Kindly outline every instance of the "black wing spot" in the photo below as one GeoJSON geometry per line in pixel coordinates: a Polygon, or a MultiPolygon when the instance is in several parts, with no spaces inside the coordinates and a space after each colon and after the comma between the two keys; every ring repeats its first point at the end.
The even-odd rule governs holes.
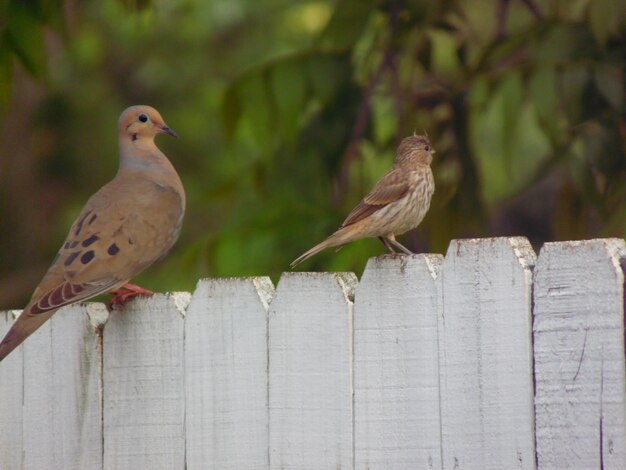
{"type": "Polygon", "coordinates": [[[120,251],[119,247],[114,243],[110,245],[107,250],[108,254],[112,256],[116,254],[120,251]]]}
{"type": "Polygon", "coordinates": [[[92,212],[91,210],[89,211],[87,211],[79,220],[77,224],[75,232],[75,236],[77,236],[81,233],[80,232],[82,229],[83,224],[85,220],[92,212]]]}
{"type": "Polygon", "coordinates": [[[91,225],[97,218],[97,214],[93,214],[87,222],[88,225],[91,225]]]}
{"type": "Polygon", "coordinates": [[[129,245],[133,245],[134,243],[132,239],[133,238],[128,238],[128,241],[129,245]]]}
{"type": "Polygon", "coordinates": [[[93,250],[90,250],[86,252],[81,256],[81,263],[83,264],[87,264],[94,258],[95,254],[93,250]]]}
{"type": "Polygon", "coordinates": [[[76,258],[81,254],[81,251],[77,251],[72,253],[71,253],[64,262],[64,265],[67,266],[71,265],[76,258]]]}
{"type": "Polygon", "coordinates": [[[99,240],[99,238],[95,233],[88,238],[84,240],[83,239],[82,246],[85,247],[86,247],[92,244],[98,240],[99,240]]]}

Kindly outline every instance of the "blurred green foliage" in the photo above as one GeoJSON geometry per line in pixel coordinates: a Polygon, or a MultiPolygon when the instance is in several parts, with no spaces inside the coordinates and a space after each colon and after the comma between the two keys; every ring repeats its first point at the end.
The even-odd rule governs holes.
{"type": "MultiPolygon", "coordinates": [[[[443,252],[451,239],[474,236],[525,235],[538,249],[544,241],[626,235],[626,131],[624,97],[626,46],[626,3],[609,0],[388,0],[177,0],[33,1],[5,0],[0,2],[0,120],[6,145],[0,145],[0,243],[0,307],[16,307],[14,298],[24,302],[34,284],[2,298],[2,286],[33,264],[41,276],[85,199],[115,174],[117,164],[115,123],[118,115],[128,104],[153,104],[182,138],[178,142],[160,138],[158,143],[179,170],[188,193],[188,210],[182,237],[169,258],[136,281],[160,290],[192,289],[199,276],[271,275],[275,281],[295,257],[334,231],[355,204],[391,165],[396,144],[408,134],[427,132],[437,150],[434,166],[437,187],[431,210],[421,227],[403,238],[412,250],[443,252]]],[[[315,256],[304,269],[362,271],[368,257],[384,252],[377,240],[366,240],[315,256]]]]}

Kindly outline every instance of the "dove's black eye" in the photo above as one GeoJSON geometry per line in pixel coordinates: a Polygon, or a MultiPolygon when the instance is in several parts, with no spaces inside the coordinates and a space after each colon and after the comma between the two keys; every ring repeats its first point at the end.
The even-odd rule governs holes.
{"type": "Polygon", "coordinates": [[[144,122],[144,123],[148,121],[148,117],[147,115],[142,113],[138,117],[139,121],[144,122]]]}

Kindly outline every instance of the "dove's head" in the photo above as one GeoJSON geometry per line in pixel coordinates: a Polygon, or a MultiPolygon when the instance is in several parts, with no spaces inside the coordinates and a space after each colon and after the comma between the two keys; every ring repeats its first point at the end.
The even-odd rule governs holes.
{"type": "Polygon", "coordinates": [[[426,165],[430,165],[435,152],[427,136],[413,135],[402,140],[397,150],[397,155],[395,161],[395,165],[404,165],[413,166],[417,164],[426,165]]]}
{"type": "Polygon", "coordinates": [[[121,115],[118,122],[118,130],[120,135],[120,139],[126,138],[136,142],[139,139],[148,139],[151,141],[157,134],[167,134],[178,138],[178,134],[165,124],[163,119],[157,110],[149,106],[143,105],[138,105],[127,108],[121,115]]]}

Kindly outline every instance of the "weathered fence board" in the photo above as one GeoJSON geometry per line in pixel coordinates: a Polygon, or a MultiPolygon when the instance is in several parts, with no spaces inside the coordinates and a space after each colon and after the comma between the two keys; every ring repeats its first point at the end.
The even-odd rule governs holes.
{"type": "MultiPolygon", "coordinates": [[[[23,410],[22,406],[23,400],[23,348],[18,348],[0,364],[0,469],[22,469],[23,451],[23,410]]],[[[0,312],[0,335],[4,337],[20,311],[13,310],[11,311],[0,312]]]]}
{"type": "Polygon", "coordinates": [[[268,469],[268,396],[267,355],[267,310],[275,289],[268,277],[251,278],[202,280],[198,283],[185,317],[186,437],[186,449],[187,469],[268,469]]]}
{"type": "Polygon", "coordinates": [[[440,326],[440,344],[442,439],[444,468],[497,470],[518,468],[529,469],[535,468],[533,417],[532,352],[531,344],[532,326],[531,311],[532,271],[536,256],[525,238],[498,238],[454,241],[450,244],[442,269],[443,313],[440,326]]]}
{"type": "MultiPolygon", "coordinates": [[[[201,280],[194,294],[180,293],[140,298],[109,314],[102,303],[63,309],[0,364],[0,470],[26,470],[48,468],[109,470],[164,469],[442,469],[626,469],[626,373],[624,335],[624,274],[626,241],[614,239],[546,244],[537,260],[525,238],[452,241],[446,255],[382,256],[370,260],[359,285],[352,273],[284,273],[275,291],[268,277],[201,280]]],[[[13,312],[0,312],[0,335],[13,323],[13,312]]]]}
{"type": "Polygon", "coordinates": [[[357,280],[353,273],[287,273],[281,277],[269,310],[269,395],[270,469],[351,468],[353,463],[352,414],[352,295],[357,280]]]}
{"type": "Polygon", "coordinates": [[[609,239],[559,243],[548,243],[542,248],[536,270],[534,338],[535,352],[537,454],[539,467],[543,469],[626,469],[626,367],[624,357],[624,274],[620,266],[620,258],[626,259],[626,245],[623,240],[609,239]]]}
{"type": "Polygon", "coordinates": [[[183,313],[191,296],[187,292],[165,295],[159,294],[149,298],[141,298],[129,303],[125,310],[112,312],[104,330],[103,352],[104,468],[112,470],[125,469],[183,469],[185,463],[184,420],[183,313]]]}
{"type": "Polygon", "coordinates": [[[393,256],[389,255],[370,259],[355,294],[354,317],[355,469],[441,469],[441,448],[439,398],[438,342],[439,290],[436,278],[443,257],[439,255],[393,256]]]}
{"type": "Polygon", "coordinates": [[[107,310],[100,304],[66,306],[56,314],[54,322],[46,322],[25,344],[23,350],[24,369],[23,374],[24,395],[23,422],[24,469],[58,468],[69,469],[99,468],[102,464],[102,451],[100,365],[100,337],[97,329],[106,320],[107,310]]]}

